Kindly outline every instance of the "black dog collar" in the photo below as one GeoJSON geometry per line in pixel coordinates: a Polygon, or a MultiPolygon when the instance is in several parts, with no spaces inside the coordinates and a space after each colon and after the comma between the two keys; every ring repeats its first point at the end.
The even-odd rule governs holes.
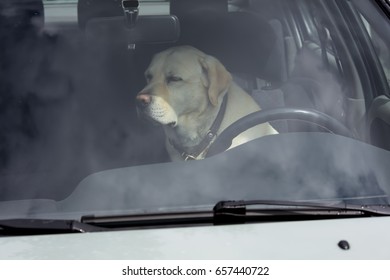
{"type": "Polygon", "coordinates": [[[224,97],[219,111],[212,125],[206,134],[206,135],[198,145],[190,147],[185,147],[169,139],[170,144],[179,152],[184,161],[193,160],[206,151],[217,136],[217,132],[221,124],[226,110],[227,100],[227,92],[224,97]]]}

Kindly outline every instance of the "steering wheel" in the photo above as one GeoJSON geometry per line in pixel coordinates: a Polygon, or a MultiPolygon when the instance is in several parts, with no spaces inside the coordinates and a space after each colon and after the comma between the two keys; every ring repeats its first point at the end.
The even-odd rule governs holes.
{"type": "Polygon", "coordinates": [[[211,146],[207,154],[207,157],[217,154],[224,151],[230,147],[233,139],[241,133],[254,126],[267,122],[278,120],[298,120],[311,123],[323,128],[331,133],[347,137],[354,138],[352,132],[340,122],[331,116],[315,110],[298,108],[279,108],[275,109],[271,109],[261,110],[250,114],[240,119],[233,123],[228,127],[219,135],[211,146]]]}

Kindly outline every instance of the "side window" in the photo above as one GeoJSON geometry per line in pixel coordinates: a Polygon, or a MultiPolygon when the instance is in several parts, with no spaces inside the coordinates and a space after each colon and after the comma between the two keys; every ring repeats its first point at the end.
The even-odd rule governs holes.
{"type": "Polygon", "coordinates": [[[388,83],[390,87],[390,50],[389,48],[384,41],[363,16],[361,16],[361,17],[369,35],[372,41],[373,45],[375,49],[380,62],[382,66],[388,82],[388,83]]]}

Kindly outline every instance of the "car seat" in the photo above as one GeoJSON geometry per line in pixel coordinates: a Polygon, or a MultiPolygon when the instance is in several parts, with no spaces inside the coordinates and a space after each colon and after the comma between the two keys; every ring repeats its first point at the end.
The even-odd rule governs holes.
{"type": "MultiPolygon", "coordinates": [[[[171,0],[170,12],[179,18],[182,32],[178,45],[191,45],[219,59],[232,74],[235,81],[246,91],[253,96],[263,109],[270,109],[284,106],[284,99],[283,92],[278,88],[286,79],[284,57],[284,50],[281,37],[281,24],[274,21],[269,22],[255,14],[250,12],[239,10],[230,11],[227,0],[196,1],[196,5],[190,0],[171,0]]],[[[287,131],[286,123],[282,121],[270,122],[279,131],[287,131]]]]}
{"type": "Polygon", "coordinates": [[[270,25],[255,15],[244,12],[228,12],[228,0],[191,1],[189,0],[171,0],[170,12],[178,17],[181,25],[181,36],[176,45],[191,45],[210,55],[214,56],[220,60],[233,75],[235,80],[246,90],[251,91],[255,86],[257,77],[268,81],[275,80],[265,68],[271,52],[275,45],[275,35],[270,25]]]}

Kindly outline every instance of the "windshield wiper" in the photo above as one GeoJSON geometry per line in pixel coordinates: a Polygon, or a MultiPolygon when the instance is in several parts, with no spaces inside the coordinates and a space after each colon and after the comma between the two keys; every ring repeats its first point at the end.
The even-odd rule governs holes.
{"type": "Polygon", "coordinates": [[[354,205],[343,203],[328,203],[306,202],[263,200],[253,200],[251,201],[222,201],[217,203],[212,210],[198,211],[175,212],[121,215],[109,216],[83,216],[80,221],[72,220],[44,219],[14,219],[0,220],[0,236],[26,235],[93,232],[117,229],[144,228],[151,228],[172,226],[205,225],[241,224],[246,223],[308,220],[329,219],[362,217],[385,216],[390,216],[390,205],[354,205]]]}
{"type": "Polygon", "coordinates": [[[9,219],[5,220],[0,220],[0,236],[28,235],[47,234],[74,233],[95,232],[104,230],[104,229],[91,225],[90,225],[73,220],[66,220],[44,219],[9,219]]]}
{"type": "Polygon", "coordinates": [[[176,212],[125,215],[111,216],[82,216],[81,222],[105,228],[133,228],[160,227],[186,225],[215,224],[214,225],[243,223],[254,222],[266,222],[285,221],[308,220],[379,216],[385,216],[390,215],[390,208],[388,205],[368,206],[360,206],[341,203],[338,204],[330,203],[299,202],[287,201],[257,200],[251,201],[222,201],[216,204],[212,211],[198,211],[176,212]]]}

